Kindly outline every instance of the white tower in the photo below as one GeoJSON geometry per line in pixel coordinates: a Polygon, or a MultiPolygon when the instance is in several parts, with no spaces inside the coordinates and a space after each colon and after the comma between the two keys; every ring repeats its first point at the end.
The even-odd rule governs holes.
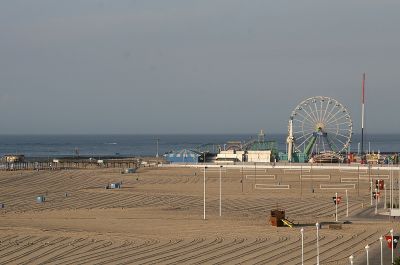
{"type": "Polygon", "coordinates": [[[293,149],[294,139],[295,141],[293,134],[293,122],[292,118],[290,118],[288,128],[288,135],[287,139],[288,147],[288,161],[291,162],[292,160],[293,149]]]}

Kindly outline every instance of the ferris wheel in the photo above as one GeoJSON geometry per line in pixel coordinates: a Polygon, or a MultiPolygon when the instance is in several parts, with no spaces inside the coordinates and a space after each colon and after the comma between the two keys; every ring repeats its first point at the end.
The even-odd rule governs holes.
{"type": "Polygon", "coordinates": [[[308,157],[312,154],[319,154],[329,152],[339,153],[343,151],[348,147],[351,140],[352,132],[352,121],[349,113],[345,106],[340,103],[336,100],[332,98],[321,96],[315,96],[307,99],[303,101],[292,111],[290,119],[291,128],[289,130],[291,135],[288,139],[292,139],[293,145],[295,151],[305,153],[308,157]]]}

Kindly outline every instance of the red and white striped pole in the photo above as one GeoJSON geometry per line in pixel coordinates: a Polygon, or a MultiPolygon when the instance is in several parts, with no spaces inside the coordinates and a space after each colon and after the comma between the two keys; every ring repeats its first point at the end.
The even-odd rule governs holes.
{"type": "Polygon", "coordinates": [[[364,159],[364,122],[365,104],[365,73],[363,73],[362,86],[362,112],[361,129],[361,157],[363,161],[364,159]]]}

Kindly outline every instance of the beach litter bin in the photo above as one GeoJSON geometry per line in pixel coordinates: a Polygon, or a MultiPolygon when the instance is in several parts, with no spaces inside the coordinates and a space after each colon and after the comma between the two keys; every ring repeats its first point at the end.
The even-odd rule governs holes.
{"type": "Polygon", "coordinates": [[[126,175],[127,174],[131,173],[135,173],[136,171],[136,169],[134,168],[128,168],[126,169],[125,170],[126,175]]]}
{"type": "Polygon", "coordinates": [[[41,195],[42,196],[37,196],[36,199],[37,203],[44,203],[45,201],[45,197],[41,195]]]}

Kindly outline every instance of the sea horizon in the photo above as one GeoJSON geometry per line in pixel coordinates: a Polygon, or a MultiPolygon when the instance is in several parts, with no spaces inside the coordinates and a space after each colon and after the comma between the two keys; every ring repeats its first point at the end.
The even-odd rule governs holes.
{"type": "MultiPolygon", "coordinates": [[[[229,141],[238,141],[245,142],[257,139],[257,133],[247,134],[243,133],[239,134],[229,133],[231,134],[40,134],[8,135],[3,134],[0,138],[0,155],[15,153],[22,154],[28,157],[49,157],[74,156],[78,155],[85,156],[155,156],[157,153],[157,139],[159,139],[158,150],[159,156],[167,152],[183,149],[195,149],[205,145],[217,147],[222,146],[229,141]]],[[[398,134],[364,134],[364,151],[379,152],[400,152],[400,138],[398,134]]],[[[275,141],[278,151],[282,152],[286,152],[286,140],[287,134],[281,133],[274,134],[270,133],[265,135],[265,141],[275,141]]],[[[358,144],[361,140],[361,134],[353,134],[352,140],[350,144],[350,152],[358,152],[358,144]]]]}

